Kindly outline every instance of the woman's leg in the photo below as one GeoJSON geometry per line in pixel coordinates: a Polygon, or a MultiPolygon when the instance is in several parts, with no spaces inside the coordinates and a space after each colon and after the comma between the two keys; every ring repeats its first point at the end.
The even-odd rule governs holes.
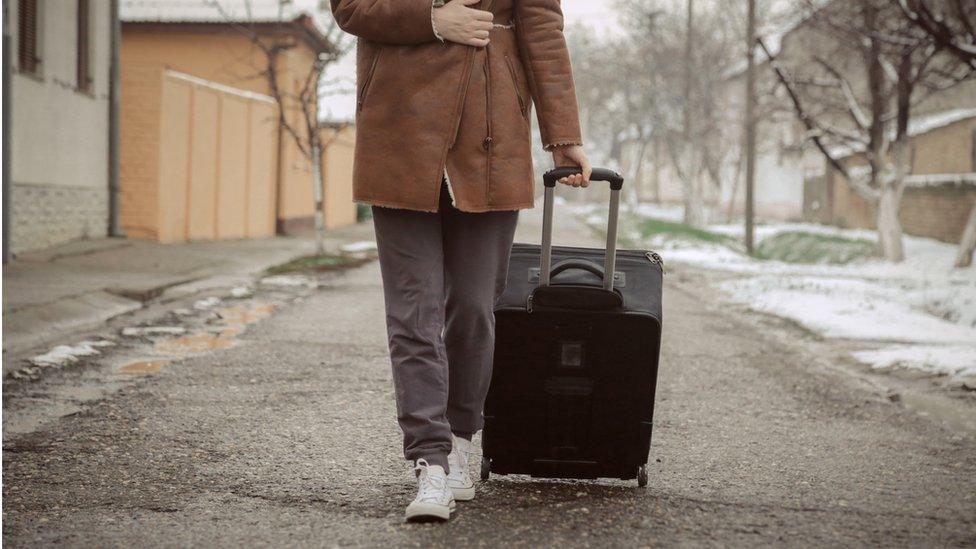
{"type": "Polygon", "coordinates": [[[468,439],[483,426],[482,412],[491,377],[494,343],[494,303],[504,290],[510,253],[519,211],[506,211],[475,213],[462,212],[451,207],[449,201],[445,209],[442,202],[442,215],[444,242],[445,284],[447,293],[445,339],[450,375],[450,387],[447,414],[452,430],[459,436],[468,439]]]}
{"type": "Polygon", "coordinates": [[[415,461],[424,457],[430,465],[440,465],[448,471],[447,455],[451,450],[451,431],[446,414],[448,398],[448,364],[442,337],[444,322],[444,273],[441,214],[377,207],[373,207],[374,225],[385,296],[386,318],[399,424],[403,432],[405,458],[415,461]]]}

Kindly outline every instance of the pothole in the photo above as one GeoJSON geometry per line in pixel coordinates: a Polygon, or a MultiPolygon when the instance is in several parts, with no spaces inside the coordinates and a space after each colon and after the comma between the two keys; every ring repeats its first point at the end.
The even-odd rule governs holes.
{"type": "Polygon", "coordinates": [[[156,373],[160,371],[172,361],[165,359],[156,359],[154,360],[142,360],[133,362],[126,364],[119,368],[118,373],[141,375],[156,373]]]}

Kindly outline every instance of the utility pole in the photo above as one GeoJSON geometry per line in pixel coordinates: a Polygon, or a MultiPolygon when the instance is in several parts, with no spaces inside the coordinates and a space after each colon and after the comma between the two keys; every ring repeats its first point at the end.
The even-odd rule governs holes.
{"type": "Polygon", "coordinates": [[[754,51],[756,39],[755,18],[756,0],[748,0],[747,46],[746,50],[747,62],[745,101],[745,118],[744,122],[746,157],[745,205],[744,209],[745,225],[745,244],[747,253],[751,256],[754,252],[754,203],[756,150],[755,89],[755,66],[754,51]]]}
{"type": "Polygon", "coordinates": [[[125,237],[120,220],[120,78],[120,58],[121,26],[119,14],[119,0],[110,0],[110,34],[109,93],[109,204],[108,237],[125,237]]]}
{"type": "Polygon", "coordinates": [[[694,0],[687,0],[687,10],[685,44],[683,63],[683,93],[684,97],[683,112],[683,141],[682,160],[685,180],[684,184],[685,204],[684,222],[693,226],[699,226],[703,220],[699,202],[698,191],[697,170],[695,166],[695,146],[694,131],[692,127],[692,81],[694,14],[694,0]]]}
{"type": "Polygon", "coordinates": [[[9,0],[2,0],[2,7],[2,130],[3,136],[2,145],[2,260],[4,264],[8,263],[12,257],[10,246],[10,180],[12,159],[11,155],[12,127],[12,103],[11,90],[12,62],[11,13],[9,0]]]}
{"type": "Polygon", "coordinates": [[[691,89],[691,83],[692,57],[693,49],[692,44],[694,0],[687,0],[687,11],[685,45],[684,55],[683,78],[684,105],[683,114],[683,135],[686,145],[690,143],[691,137],[691,107],[690,103],[691,89]]]}

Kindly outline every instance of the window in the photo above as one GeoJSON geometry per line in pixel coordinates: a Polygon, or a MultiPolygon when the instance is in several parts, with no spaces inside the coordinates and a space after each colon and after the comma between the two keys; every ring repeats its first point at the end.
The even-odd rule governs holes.
{"type": "Polygon", "coordinates": [[[19,0],[18,9],[18,67],[21,72],[38,75],[40,67],[40,54],[38,46],[39,38],[39,19],[38,0],[19,0]]]}
{"type": "Polygon", "coordinates": [[[79,91],[90,92],[92,84],[90,58],[90,4],[89,0],[77,0],[77,43],[76,47],[77,55],[77,82],[76,86],[79,91]]]}

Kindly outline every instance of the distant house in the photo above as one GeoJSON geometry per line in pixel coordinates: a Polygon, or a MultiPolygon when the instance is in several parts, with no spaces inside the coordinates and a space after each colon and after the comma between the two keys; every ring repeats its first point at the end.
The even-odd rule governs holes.
{"type": "MultiPolygon", "coordinates": [[[[952,243],[959,242],[971,209],[976,205],[976,107],[952,109],[914,117],[909,125],[911,166],[899,213],[903,229],[910,234],[929,237],[952,243]]],[[[875,228],[875,213],[872,206],[852,191],[840,173],[833,169],[825,169],[820,176],[808,177],[805,184],[804,217],[809,220],[849,227],[875,228]]],[[[836,151],[836,155],[850,172],[867,169],[862,154],[856,151],[836,151]]]]}
{"type": "Polygon", "coordinates": [[[105,237],[109,226],[109,186],[110,0],[21,0],[17,2],[4,2],[6,26],[11,34],[10,112],[5,112],[5,141],[11,157],[2,159],[9,174],[7,230],[4,234],[5,243],[14,254],[85,237],[105,237]]]}
{"type": "MultiPolygon", "coordinates": [[[[912,164],[899,215],[905,233],[932,237],[949,242],[958,242],[970,210],[976,200],[976,81],[970,80],[925,97],[913,106],[909,128],[912,164]]],[[[789,218],[854,227],[875,228],[874,208],[854,193],[841,175],[835,172],[808,140],[805,130],[796,117],[782,87],[777,85],[766,55],[757,52],[757,90],[778,89],[775,94],[760,97],[760,116],[756,182],[757,213],[763,218],[789,218]]],[[[787,71],[809,72],[816,69],[810,61],[811,52],[838,56],[836,45],[829,34],[824,34],[805,12],[777,31],[764,37],[767,47],[787,71]]],[[[730,98],[728,109],[740,120],[729,138],[741,140],[741,119],[744,84],[744,65],[731,68],[726,75],[726,95],[730,98]]],[[[727,165],[722,202],[735,199],[734,208],[741,211],[742,198],[741,183],[732,175],[742,171],[727,165]]],[[[859,151],[834,148],[831,155],[855,170],[864,162],[859,151]]],[[[845,77],[856,90],[866,86],[864,72],[858,62],[847,63],[845,77]]],[[[823,1],[824,9],[830,9],[831,2],[823,1]]]]}
{"type": "MultiPolygon", "coordinates": [[[[312,228],[314,212],[312,165],[278,122],[278,111],[266,73],[269,58],[253,38],[281,49],[276,59],[277,85],[285,102],[285,117],[297,126],[303,125],[294,99],[298,95],[317,56],[334,48],[312,16],[289,3],[255,0],[246,11],[245,4],[151,0],[122,0],[122,221],[127,234],[169,242],[192,239],[233,238],[297,232],[312,228]]],[[[340,146],[324,155],[322,167],[328,178],[324,188],[326,226],[332,228],[356,222],[356,209],[351,200],[351,151],[340,146]]],[[[354,129],[346,124],[341,131],[351,135],[354,129]]]]}
{"type": "MultiPolygon", "coordinates": [[[[811,170],[815,172],[821,169],[822,161],[804,154],[805,143],[802,128],[785,100],[783,90],[776,86],[776,79],[765,54],[758,46],[754,52],[758,108],[757,147],[755,185],[755,201],[756,215],[763,219],[798,220],[803,216],[804,186],[805,176],[811,170]],[[774,89],[778,90],[774,95],[768,92],[774,89]]],[[[800,8],[774,30],[762,35],[763,42],[773,56],[786,59],[804,52],[804,43],[810,39],[809,10],[800,8]]],[[[734,122],[728,133],[731,140],[741,143],[744,111],[746,59],[726,69],[723,77],[727,111],[734,122]]],[[[744,158],[735,154],[725,165],[720,201],[734,212],[742,212],[744,208],[744,158]]]]}

